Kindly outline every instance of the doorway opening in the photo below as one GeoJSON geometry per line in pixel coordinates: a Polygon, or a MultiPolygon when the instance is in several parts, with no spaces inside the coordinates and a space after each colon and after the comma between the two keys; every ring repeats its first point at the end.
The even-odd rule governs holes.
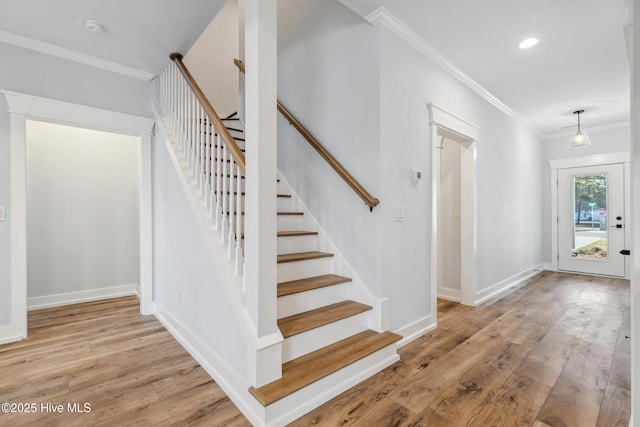
{"type": "Polygon", "coordinates": [[[140,310],[142,314],[150,314],[152,310],[153,295],[152,282],[152,224],[151,137],[154,123],[152,119],[45,98],[2,90],[8,104],[10,115],[10,164],[11,174],[10,197],[10,209],[7,213],[10,223],[11,249],[10,298],[10,324],[0,327],[0,343],[18,341],[27,337],[27,237],[26,148],[27,120],[39,121],[128,135],[136,137],[139,163],[137,182],[139,190],[139,264],[140,310]]]}
{"type": "Polygon", "coordinates": [[[625,221],[629,216],[630,178],[629,165],[630,153],[614,153],[602,155],[548,161],[551,168],[552,236],[552,269],[570,272],[617,277],[629,277],[630,268],[626,258],[627,248],[625,243],[630,241],[630,233],[625,221]]]}
{"type": "Polygon", "coordinates": [[[107,298],[139,294],[139,191],[136,183],[139,172],[139,163],[137,145],[138,137],[31,120],[27,120],[26,130],[27,198],[27,259],[28,277],[27,302],[29,310],[107,298]]]}
{"type": "Polygon", "coordinates": [[[466,305],[476,305],[476,253],[477,249],[476,176],[476,143],[479,132],[478,127],[447,112],[429,103],[431,123],[432,183],[432,225],[431,258],[432,312],[436,314],[437,298],[439,297],[456,301],[466,305]]]}

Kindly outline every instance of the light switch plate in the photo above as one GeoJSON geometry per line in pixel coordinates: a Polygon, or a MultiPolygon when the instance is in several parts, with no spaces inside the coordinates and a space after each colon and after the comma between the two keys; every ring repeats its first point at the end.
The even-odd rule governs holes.
{"type": "Polygon", "coordinates": [[[403,222],[404,220],[404,207],[395,207],[394,210],[394,220],[397,222],[403,222]]]}
{"type": "Polygon", "coordinates": [[[0,207],[0,221],[5,221],[6,219],[6,211],[5,207],[0,207]]]}

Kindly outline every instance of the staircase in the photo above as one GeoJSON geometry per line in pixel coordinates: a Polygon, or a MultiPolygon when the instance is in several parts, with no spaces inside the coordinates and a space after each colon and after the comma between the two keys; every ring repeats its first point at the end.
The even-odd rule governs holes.
{"type": "MultiPolygon", "coordinates": [[[[277,325],[283,338],[281,345],[282,377],[261,387],[247,387],[243,390],[233,390],[236,397],[254,399],[254,403],[236,402],[238,406],[259,415],[261,425],[284,425],[350,388],[398,360],[395,343],[403,337],[391,332],[381,332],[382,305],[355,276],[346,262],[283,177],[279,177],[277,196],[277,325]]],[[[224,248],[223,252],[235,266],[234,286],[237,292],[243,292],[241,281],[244,264],[244,162],[245,140],[242,125],[235,114],[222,118],[202,107],[195,107],[194,96],[188,92],[184,83],[174,89],[172,81],[180,78],[177,68],[169,68],[168,75],[162,77],[160,84],[169,107],[165,112],[166,128],[174,129],[174,142],[170,145],[183,164],[182,169],[192,176],[193,192],[203,203],[224,248]],[[188,100],[187,107],[180,107],[179,102],[183,97],[188,100]]],[[[195,93],[199,90],[195,83],[190,83],[195,93]]]]}
{"type": "MultiPolygon", "coordinates": [[[[334,253],[318,251],[320,237],[315,225],[305,217],[305,212],[296,208],[300,203],[292,194],[290,187],[283,179],[278,179],[278,326],[284,338],[282,378],[258,388],[252,387],[248,390],[262,405],[266,407],[306,387],[386,348],[388,353],[395,353],[395,343],[403,337],[391,332],[376,332],[369,329],[372,306],[348,299],[350,293],[351,278],[335,274],[334,253]]],[[[232,116],[222,120],[242,148],[244,141],[243,132],[236,118],[232,116]]]]}

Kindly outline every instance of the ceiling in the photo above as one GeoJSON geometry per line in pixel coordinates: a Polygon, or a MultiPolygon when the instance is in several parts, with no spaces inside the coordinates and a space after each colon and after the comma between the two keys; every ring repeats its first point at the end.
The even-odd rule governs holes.
{"type": "Polygon", "coordinates": [[[160,73],[169,60],[168,55],[173,52],[186,53],[227,0],[189,0],[185,1],[167,0],[0,0],[0,30],[83,54],[92,56],[156,75],[160,73]],[[105,28],[104,32],[90,33],[85,26],[85,20],[96,20],[105,28]]]}
{"type": "Polygon", "coordinates": [[[537,0],[533,1],[509,0],[448,0],[339,0],[364,17],[382,6],[418,34],[429,44],[500,101],[533,124],[545,136],[573,130],[564,127],[576,125],[575,110],[585,109],[580,121],[585,128],[614,125],[630,121],[629,107],[630,81],[623,28],[626,20],[625,0],[537,0]],[[528,50],[518,49],[518,43],[529,36],[539,38],[539,44],[528,50]]]}
{"type": "MultiPolygon", "coordinates": [[[[530,122],[542,135],[569,134],[576,122],[573,110],[584,109],[582,124],[585,129],[603,126],[615,126],[629,121],[629,72],[624,42],[625,0],[538,0],[534,1],[502,0],[339,0],[363,17],[382,6],[412,29],[464,73],[512,110],[530,122]],[[539,44],[528,50],[518,49],[517,44],[526,37],[538,37],[539,44]]],[[[226,0],[54,0],[0,0],[0,32],[10,33],[106,60],[152,74],[159,74],[167,61],[168,54],[175,51],[186,53],[223,5],[226,0]],[[84,26],[87,19],[99,21],[107,31],[101,33],[89,33],[84,26]]]]}

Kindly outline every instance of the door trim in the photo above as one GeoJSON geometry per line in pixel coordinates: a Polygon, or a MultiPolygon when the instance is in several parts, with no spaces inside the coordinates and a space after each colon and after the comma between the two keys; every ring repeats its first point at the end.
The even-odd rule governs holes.
{"type": "Polygon", "coordinates": [[[9,214],[11,243],[11,324],[0,328],[0,343],[20,340],[27,337],[27,265],[26,204],[26,120],[33,120],[87,128],[135,136],[139,137],[139,177],[138,182],[140,193],[139,201],[140,235],[140,288],[141,314],[151,314],[153,296],[152,273],[152,205],[151,164],[151,137],[154,123],[152,119],[19,93],[2,90],[7,102],[10,115],[10,144],[11,210],[9,214]]]}
{"type": "MultiPolygon", "coordinates": [[[[551,244],[552,257],[551,262],[547,267],[548,270],[557,271],[559,266],[558,229],[558,170],[562,169],[606,165],[624,163],[624,179],[625,217],[630,219],[630,152],[618,152],[597,155],[551,160],[547,161],[550,172],[550,189],[551,199],[550,204],[551,244]]],[[[630,242],[631,234],[631,223],[627,220],[625,230],[625,242],[630,242]]],[[[630,278],[630,261],[625,264],[625,278],[630,278]]]]}
{"type": "Polygon", "coordinates": [[[461,241],[460,256],[461,260],[460,271],[460,303],[467,305],[476,305],[477,253],[477,200],[476,169],[477,149],[476,144],[479,134],[479,127],[471,123],[449,113],[429,102],[428,106],[430,118],[431,134],[431,227],[430,258],[431,274],[430,278],[431,288],[431,309],[437,321],[437,294],[439,243],[438,224],[440,166],[438,143],[438,133],[442,134],[467,145],[461,154],[461,203],[460,208],[461,212],[460,229],[461,241]]]}

